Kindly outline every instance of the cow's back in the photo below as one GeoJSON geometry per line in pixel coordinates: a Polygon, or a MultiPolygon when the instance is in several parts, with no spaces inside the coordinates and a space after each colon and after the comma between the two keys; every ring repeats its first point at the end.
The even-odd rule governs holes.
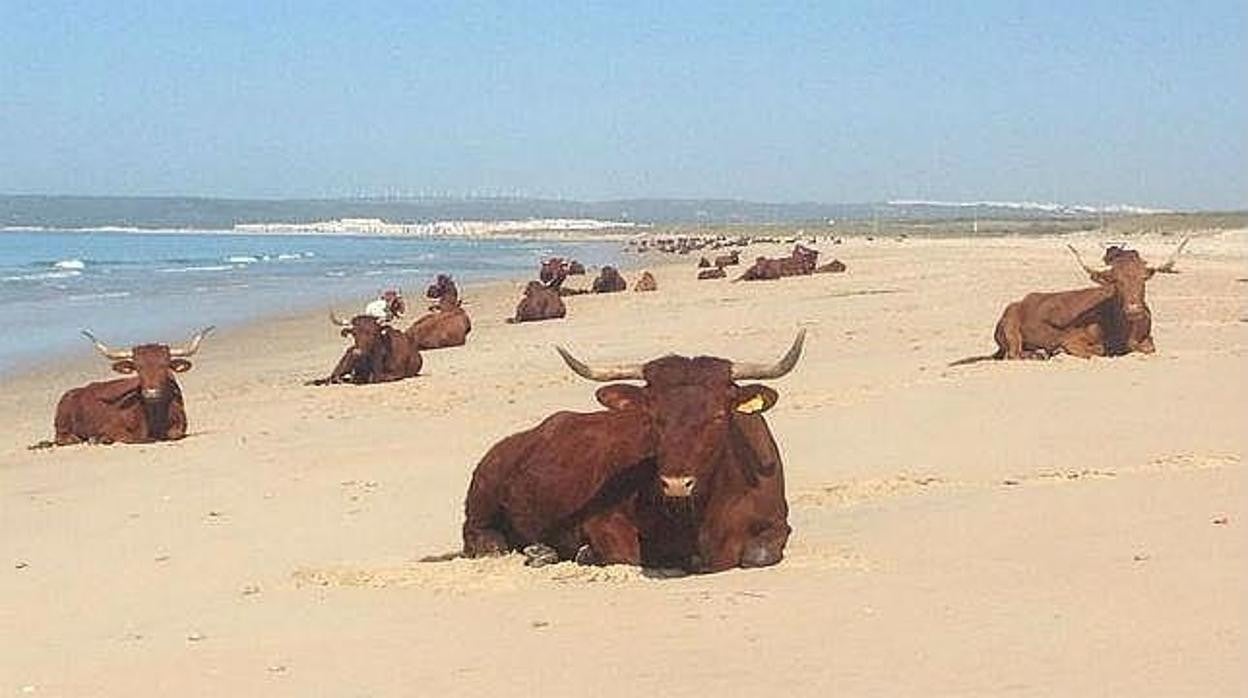
{"type": "Polygon", "coordinates": [[[146,438],[146,423],[141,401],[138,396],[139,382],[137,378],[120,378],[112,380],[95,382],[67,391],[58,403],[54,424],[56,443],[64,445],[81,441],[97,440],[107,442],[131,442],[146,438]]]}
{"type": "Polygon", "coordinates": [[[509,547],[518,547],[540,540],[562,526],[572,525],[576,517],[599,493],[609,480],[649,457],[653,450],[648,420],[641,412],[623,410],[586,413],[560,412],[550,416],[534,428],[507,437],[490,449],[474,471],[465,506],[465,550],[470,554],[471,538],[482,528],[493,527],[507,535],[509,547]]]}

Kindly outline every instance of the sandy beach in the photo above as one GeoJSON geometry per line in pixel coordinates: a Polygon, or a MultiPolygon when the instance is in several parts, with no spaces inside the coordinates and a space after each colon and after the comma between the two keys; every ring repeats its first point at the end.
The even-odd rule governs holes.
{"type": "MultiPolygon", "coordinates": [[[[694,280],[696,257],[641,257],[658,279],[658,293],[570,297],[567,320],[508,326],[523,279],[463,289],[474,326],[466,347],[424,353],[424,376],[388,385],[308,387],[303,382],[329,373],[344,344],[322,313],[286,318],[211,336],[181,381],[191,425],[189,438],[171,444],[26,450],[50,435],[55,402],[68,387],[110,376],[85,341],[76,359],[5,380],[0,422],[0,695],[265,696],[1009,695],[1236,696],[1248,695],[1248,555],[1245,447],[1248,443],[1248,230],[1195,236],[1172,275],[1159,274],[1147,284],[1158,353],[1110,359],[993,362],[950,368],[949,361],[993,351],[992,329],[1004,305],[1028,292],[1089,285],[1063,245],[1073,241],[1089,259],[1100,255],[1095,235],[972,239],[851,240],[819,249],[848,263],[848,272],[752,283],[694,280]],[[773,568],[669,579],[619,566],[526,568],[519,557],[420,564],[417,558],[458,549],[464,492],[474,465],[491,444],[559,409],[595,410],[594,386],[569,372],[552,349],[557,343],[592,361],[646,360],[671,352],[760,361],[778,358],[801,326],[809,330],[805,355],[792,375],[773,383],[781,398],[768,417],[785,459],[793,533],[784,562],[773,568]]],[[[1164,260],[1179,238],[1153,235],[1129,240],[1150,261],[1164,260]]]]}

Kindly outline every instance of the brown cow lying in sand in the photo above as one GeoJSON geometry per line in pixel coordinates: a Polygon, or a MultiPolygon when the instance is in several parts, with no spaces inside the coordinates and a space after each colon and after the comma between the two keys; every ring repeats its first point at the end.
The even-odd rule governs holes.
{"type": "Polygon", "coordinates": [[[471,330],[471,322],[459,299],[456,286],[449,275],[438,274],[434,283],[426,290],[426,297],[437,300],[428,313],[415,321],[406,331],[413,339],[418,350],[434,349],[465,345],[467,335],[471,330]]]}
{"type": "Polygon", "coordinates": [[[789,256],[773,259],[762,257],[758,257],[753,265],[745,270],[735,281],[773,280],[789,276],[809,275],[815,272],[817,265],[818,251],[797,243],[789,256]]]}
{"type": "Polygon", "coordinates": [[[704,280],[722,278],[726,278],[726,271],[721,267],[717,267],[713,268],[703,269],[698,272],[697,279],[700,280],[704,280]]]}
{"type": "Polygon", "coordinates": [[[651,272],[644,270],[641,276],[634,286],[634,292],[648,292],[657,291],[657,282],[651,272]]]}
{"type": "MultiPolygon", "coordinates": [[[[185,347],[172,348],[164,344],[143,344],[124,350],[112,349],[98,340],[89,332],[83,331],[102,355],[112,361],[112,370],[135,376],[93,383],[67,391],[59,401],[54,422],[56,446],[84,442],[113,443],[142,443],[183,438],[188,428],[182,393],[173,374],[190,370],[192,365],[188,358],[196,353],[203,339],[213,328],[207,327],[196,334],[185,347]]],[[[45,441],[37,446],[51,445],[45,441]]]]}
{"type": "Polygon", "coordinates": [[[773,365],[741,364],[718,358],[667,356],[644,364],[590,368],[560,348],[562,357],[577,374],[595,381],[643,380],[644,386],[615,383],[600,388],[596,395],[607,411],[588,413],[557,412],[532,429],[507,437],[490,449],[474,471],[465,502],[462,554],[473,557],[523,549],[533,560],[572,559],[588,563],[678,567],[698,573],[779,563],[790,531],[780,455],[762,413],[777,401],[776,391],[758,384],[739,385],[738,380],[780,378],[796,365],[805,335],[800,333],[783,359],[773,365]]]}
{"type": "Polygon", "coordinates": [[[615,268],[609,265],[602,267],[598,276],[593,282],[591,287],[593,293],[608,293],[621,292],[627,290],[627,283],[615,268]]]}
{"type": "Polygon", "coordinates": [[[559,287],[545,285],[538,281],[530,281],[525,288],[524,294],[517,306],[514,316],[507,319],[508,323],[530,322],[562,318],[566,316],[566,306],[561,296],[559,287]]]}
{"type": "Polygon", "coordinates": [[[352,346],[345,351],[342,358],[327,378],[311,381],[316,385],[349,382],[355,384],[390,382],[418,375],[423,365],[423,360],[413,338],[403,331],[381,322],[373,315],[357,315],[349,321],[340,320],[331,311],[330,316],[331,322],[341,327],[341,336],[352,338],[352,346]]]}
{"type": "Polygon", "coordinates": [[[1134,352],[1151,353],[1156,349],[1151,334],[1151,312],[1145,300],[1145,283],[1158,271],[1171,271],[1185,240],[1167,262],[1157,267],[1147,265],[1137,252],[1118,248],[1106,253],[1107,268],[1095,269],[1085,264],[1073,246],[1067,246],[1097,286],[1073,291],[1028,294],[1021,300],[1007,305],[993,333],[999,349],[993,355],[965,358],[950,365],[959,365],[989,359],[1045,358],[1063,352],[1083,358],[1094,356],[1117,356],[1134,352]]]}

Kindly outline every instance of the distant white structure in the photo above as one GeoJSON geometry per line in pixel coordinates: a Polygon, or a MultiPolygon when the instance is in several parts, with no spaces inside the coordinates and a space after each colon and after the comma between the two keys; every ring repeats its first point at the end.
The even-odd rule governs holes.
{"type": "Polygon", "coordinates": [[[1173,213],[1173,210],[1137,206],[1125,204],[1117,204],[1105,206],[1097,206],[1043,202],[978,201],[960,202],[929,200],[889,200],[886,204],[897,206],[918,206],[960,208],[988,207],[1035,211],[1050,213],[1096,213],[1119,214],[1152,214],[1173,213]]]}
{"type": "Polygon", "coordinates": [[[236,224],[234,230],[241,233],[260,234],[315,234],[439,237],[521,236],[537,233],[565,233],[638,228],[638,223],[589,219],[540,219],[493,221],[439,221],[424,223],[391,223],[375,218],[344,218],[310,223],[270,223],[236,224]]]}

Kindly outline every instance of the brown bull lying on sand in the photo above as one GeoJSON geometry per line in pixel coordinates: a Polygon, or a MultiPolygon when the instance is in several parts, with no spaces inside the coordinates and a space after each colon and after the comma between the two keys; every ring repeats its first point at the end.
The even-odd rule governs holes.
{"type": "Polygon", "coordinates": [[[594,280],[591,287],[593,293],[608,293],[621,292],[627,290],[627,283],[615,268],[611,266],[603,266],[598,275],[594,280]]]}
{"type": "Polygon", "coordinates": [[[457,289],[450,275],[438,274],[434,283],[426,290],[426,297],[437,300],[427,314],[418,319],[407,329],[407,333],[414,341],[418,350],[434,349],[464,345],[468,334],[471,330],[471,322],[458,297],[457,289]]]}
{"type": "Polygon", "coordinates": [[[644,271],[634,286],[634,292],[645,292],[658,291],[657,282],[653,275],[648,271],[644,271]]]}
{"type": "Polygon", "coordinates": [[[595,381],[641,380],[643,386],[615,383],[599,388],[597,398],[608,410],[590,413],[557,412],[532,429],[509,436],[490,449],[474,471],[465,502],[463,555],[473,557],[523,549],[536,560],[574,559],[586,563],[678,567],[698,573],[779,563],[790,532],[780,454],[762,413],[777,401],[777,392],[760,384],[739,385],[737,380],[781,378],[798,363],[805,332],[801,332],[783,359],[773,365],[744,364],[713,357],[667,356],[644,364],[596,368],[587,366],[560,348],[560,355],[577,374],[595,381]]]}
{"type": "MultiPolygon", "coordinates": [[[[187,421],[181,390],[173,374],[188,371],[192,366],[188,358],[196,353],[203,339],[213,328],[207,327],[196,334],[185,347],[172,348],[164,344],[143,344],[124,350],[112,349],[98,340],[88,331],[83,331],[102,355],[112,361],[112,370],[135,376],[93,383],[67,391],[58,403],[54,424],[56,446],[82,442],[135,443],[181,439],[186,435],[187,421]]],[[[39,446],[51,445],[44,441],[39,446]]]]}
{"type": "Polygon", "coordinates": [[[1156,267],[1147,265],[1137,252],[1114,247],[1105,253],[1106,268],[1095,269],[1085,264],[1073,246],[1067,246],[1097,286],[1070,291],[1030,294],[1006,307],[993,333],[999,349],[992,355],[966,358],[950,365],[959,365],[989,359],[1045,358],[1063,352],[1083,358],[1094,356],[1118,356],[1134,352],[1151,353],[1156,350],[1151,332],[1151,312],[1145,300],[1145,284],[1157,271],[1173,272],[1177,255],[1186,243],[1186,239],[1165,263],[1156,267]]]}
{"type": "Polygon", "coordinates": [[[809,275],[815,272],[819,251],[797,244],[789,256],[774,259],[763,257],[758,257],[753,265],[745,270],[735,281],[773,280],[789,276],[809,275]]]}
{"type": "Polygon", "coordinates": [[[352,346],[348,348],[328,378],[312,381],[314,385],[346,382],[363,384],[395,381],[418,375],[424,362],[414,341],[407,333],[382,322],[372,315],[357,315],[349,321],[340,320],[331,311],[330,316],[331,322],[341,327],[341,336],[352,338],[352,346]]]}
{"type": "Polygon", "coordinates": [[[566,306],[561,296],[560,289],[557,285],[545,285],[539,281],[530,281],[525,288],[524,294],[517,306],[514,316],[507,319],[507,323],[517,323],[538,321],[563,318],[566,314],[566,306]]]}

